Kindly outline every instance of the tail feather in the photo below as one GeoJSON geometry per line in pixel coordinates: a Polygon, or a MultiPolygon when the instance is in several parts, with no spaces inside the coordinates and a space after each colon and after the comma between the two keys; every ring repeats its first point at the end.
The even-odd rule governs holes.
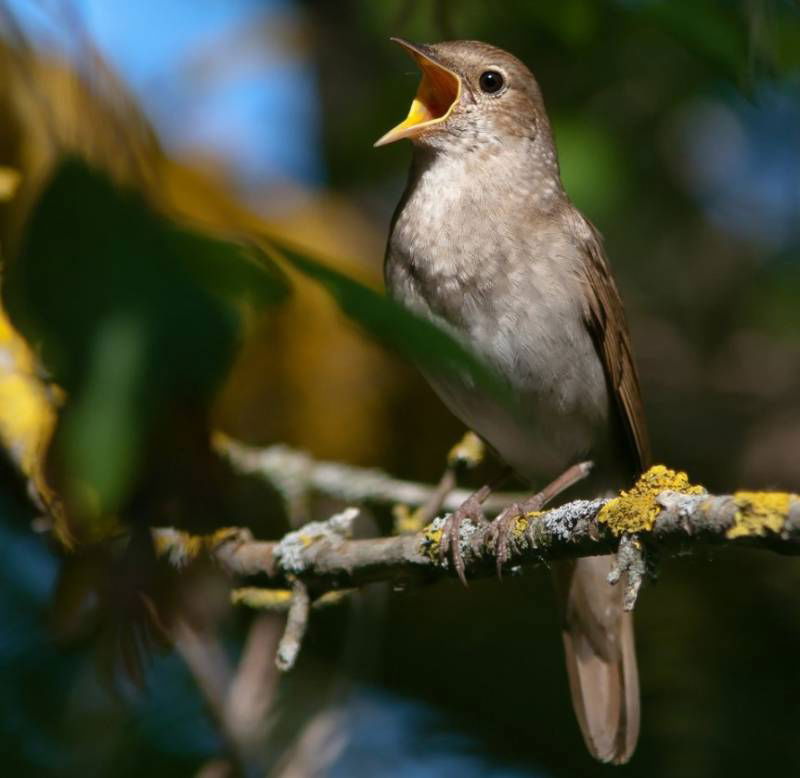
{"type": "Polygon", "coordinates": [[[639,732],[640,712],[638,674],[636,662],[632,614],[622,611],[622,587],[608,585],[607,576],[613,563],[611,556],[585,558],[555,565],[554,573],[563,622],[562,631],[570,689],[574,708],[588,750],[600,761],[621,764],[629,760],[635,748],[639,732]]]}

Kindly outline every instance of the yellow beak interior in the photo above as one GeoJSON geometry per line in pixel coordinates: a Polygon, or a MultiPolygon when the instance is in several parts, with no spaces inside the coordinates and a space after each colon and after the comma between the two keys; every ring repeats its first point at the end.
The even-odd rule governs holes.
{"type": "Polygon", "coordinates": [[[431,59],[420,51],[401,40],[397,40],[415,61],[421,70],[422,78],[406,119],[382,136],[374,145],[382,146],[404,138],[409,138],[420,134],[429,128],[445,120],[459,101],[461,89],[461,79],[453,72],[431,59]]]}

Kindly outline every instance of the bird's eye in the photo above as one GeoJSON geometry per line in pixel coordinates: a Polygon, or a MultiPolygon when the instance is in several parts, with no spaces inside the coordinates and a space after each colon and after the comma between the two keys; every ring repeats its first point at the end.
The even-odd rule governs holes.
{"type": "Polygon", "coordinates": [[[503,76],[500,72],[493,70],[489,70],[482,73],[479,79],[479,85],[482,91],[486,93],[493,94],[498,92],[504,87],[504,80],[503,76]]]}

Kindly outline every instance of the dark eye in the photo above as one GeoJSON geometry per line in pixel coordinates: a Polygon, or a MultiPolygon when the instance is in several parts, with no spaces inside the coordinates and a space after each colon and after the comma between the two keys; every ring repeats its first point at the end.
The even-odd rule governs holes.
{"type": "Polygon", "coordinates": [[[497,71],[489,70],[482,73],[479,79],[479,85],[482,91],[490,94],[497,93],[504,85],[504,79],[502,74],[497,71]]]}

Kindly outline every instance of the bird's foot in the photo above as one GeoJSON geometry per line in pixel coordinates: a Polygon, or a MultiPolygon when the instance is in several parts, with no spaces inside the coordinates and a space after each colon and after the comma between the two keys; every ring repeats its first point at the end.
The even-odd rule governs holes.
{"type": "Polygon", "coordinates": [[[502,579],[502,570],[509,557],[509,540],[513,532],[514,525],[519,518],[525,518],[528,514],[539,511],[551,500],[587,476],[591,470],[594,463],[586,461],[572,466],[549,484],[541,491],[520,503],[514,503],[502,511],[491,524],[489,531],[489,542],[494,545],[498,578],[502,579]]]}
{"type": "Polygon", "coordinates": [[[513,532],[514,526],[518,518],[524,518],[527,514],[541,510],[544,504],[543,493],[541,492],[532,496],[523,502],[512,503],[493,520],[489,530],[489,541],[494,547],[498,579],[502,579],[502,570],[509,557],[509,540],[513,532]]]}
{"type": "Polygon", "coordinates": [[[440,559],[445,560],[449,555],[456,573],[463,584],[467,586],[465,567],[461,545],[461,527],[464,519],[469,519],[478,525],[483,521],[482,504],[491,492],[490,487],[484,486],[465,500],[456,510],[447,517],[443,526],[439,549],[440,553],[440,559]]]}

